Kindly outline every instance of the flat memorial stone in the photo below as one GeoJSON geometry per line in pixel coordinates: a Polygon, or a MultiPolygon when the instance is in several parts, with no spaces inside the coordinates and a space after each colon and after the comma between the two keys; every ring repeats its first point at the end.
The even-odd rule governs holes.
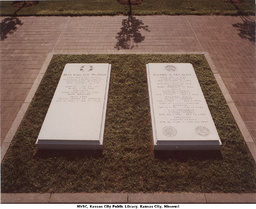
{"type": "Polygon", "coordinates": [[[152,126],[154,146],[154,150],[219,150],[221,146],[221,142],[202,91],[193,67],[191,63],[149,63],[147,66],[147,74],[150,104],[152,126]]]}
{"type": "Polygon", "coordinates": [[[102,149],[104,133],[106,112],[108,95],[111,66],[110,64],[83,64],[66,64],[55,92],[44,121],[39,134],[36,144],[38,149],[102,149]]]}

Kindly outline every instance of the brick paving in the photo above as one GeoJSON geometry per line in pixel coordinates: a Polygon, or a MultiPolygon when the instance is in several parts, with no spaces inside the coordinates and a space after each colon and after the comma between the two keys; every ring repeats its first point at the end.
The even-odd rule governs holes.
{"type": "MultiPolygon", "coordinates": [[[[70,53],[74,54],[103,53],[179,53],[208,52],[213,62],[221,76],[255,143],[256,141],[256,73],[255,32],[254,16],[247,17],[231,16],[138,16],[130,18],[123,16],[104,17],[98,16],[96,17],[17,17],[15,27],[10,24],[9,33],[0,41],[1,55],[1,143],[4,140],[33,83],[43,65],[48,53],[70,53]],[[126,41],[122,39],[126,33],[133,35],[135,39],[126,41]],[[131,25],[134,27],[127,30],[127,25],[131,25]],[[14,29],[10,32],[10,26],[14,29]]],[[[6,17],[0,17],[1,24],[6,24],[6,17]]]]}

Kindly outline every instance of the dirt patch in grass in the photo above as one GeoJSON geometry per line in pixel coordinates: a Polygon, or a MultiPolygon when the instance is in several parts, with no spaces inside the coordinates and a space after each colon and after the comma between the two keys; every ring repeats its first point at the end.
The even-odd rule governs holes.
{"type": "Polygon", "coordinates": [[[30,192],[41,193],[49,192],[58,193],[83,192],[109,192],[113,193],[126,192],[130,193],[145,192],[198,192],[202,193],[217,192],[256,192],[256,176],[255,163],[231,114],[206,60],[203,55],[137,55],[55,55],[52,60],[44,77],[2,163],[1,172],[1,181],[2,193],[26,193],[30,192]],[[146,73],[146,63],[192,63],[198,78],[223,145],[220,152],[180,152],[154,153],[152,143],[152,134],[146,73]],[[66,63],[111,63],[111,74],[104,141],[104,147],[102,153],[93,153],[85,151],[36,151],[35,143],[63,69],[66,63]]]}

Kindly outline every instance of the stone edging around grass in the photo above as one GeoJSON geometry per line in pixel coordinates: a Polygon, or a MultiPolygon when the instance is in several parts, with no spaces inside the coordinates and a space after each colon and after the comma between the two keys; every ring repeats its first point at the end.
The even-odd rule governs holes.
{"type": "MultiPolygon", "coordinates": [[[[163,193],[145,194],[139,193],[135,194],[119,193],[121,194],[93,193],[67,193],[63,194],[53,193],[55,194],[47,193],[43,194],[37,193],[2,193],[1,203],[79,203],[83,202],[92,203],[105,203],[109,202],[114,203],[147,203],[151,202],[154,203],[166,202],[177,203],[256,203],[256,193],[241,194],[233,193],[163,193]]],[[[150,54],[203,54],[207,61],[224,96],[226,101],[250,151],[256,163],[256,146],[239,113],[215,66],[208,53],[206,52],[168,53],[158,53],[147,53],[150,54]]],[[[2,161],[21,122],[47,69],[50,62],[54,54],[66,54],[68,53],[56,52],[54,53],[49,53],[30,91],[14,121],[1,147],[1,161],[2,161]]],[[[144,53],[133,53],[136,54],[146,54],[144,53]]],[[[96,54],[105,54],[104,52],[96,54]]],[[[77,52],[73,54],[78,54],[77,52]]]]}
{"type": "Polygon", "coordinates": [[[14,193],[8,194],[4,193],[6,194],[2,194],[1,202],[2,204],[15,203],[40,203],[49,204],[64,203],[80,204],[87,203],[92,204],[99,203],[124,203],[122,204],[133,203],[143,204],[148,203],[169,203],[176,204],[199,203],[203,204],[210,203],[256,203],[256,194],[254,193],[243,194],[231,193],[147,193],[139,193],[135,194],[123,193],[68,193],[52,193],[54,194],[47,193],[43,194],[31,193],[20,193],[18,194],[14,193]]]}

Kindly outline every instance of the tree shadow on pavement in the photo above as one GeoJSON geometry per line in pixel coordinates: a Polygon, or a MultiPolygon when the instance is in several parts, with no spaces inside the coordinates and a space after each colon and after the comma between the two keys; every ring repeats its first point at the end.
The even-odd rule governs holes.
{"type": "Polygon", "coordinates": [[[2,40],[6,39],[8,34],[12,34],[17,30],[17,26],[19,25],[23,25],[23,24],[20,20],[16,15],[18,11],[22,9],[24,7],[19,8],[11,17],[9,17],[5,18],[0,24],[1,37],[1,41],[2,40]]]}
{"type": "Polygon", "coordinates": [[[233,24],[233,27],[237,28],[238,32],[239,31],[238,35],[243,39],[248,39],[250,42],[255,43],[255,22],[244,16],[240,16],[243,21],[243,23],[239,23],[233,24]]]}
{"type": "Polygon", "coordinates": [[[242,18],[243,23],[241,23],[233,24],[232,26],[236,28],[239,32],[238,36],[239,35],[242,39],[248,39],[250,42],[255,43],[255,24],[254,20],[251,20],[247,17],[243,15],[243,13],[238,6],[238,5],[243,3],[243,1],[241,0],[240,1],[236,0],[229,0],[230,3],[234,6],[237,11],[237,12],[240,16],[241,20],[242,18]]]}
{"type": "Polygon", "coordinates": [[[130,10],[129,8],[128,18],[122,20],[122,27],[120,32],[118,32],[116,37],[118,41],[116,44],[115,48],[119,50],[122,49],[131,49],[138,45],[138,43],[140,43],[145,40],[145,36],[142,36],[141,32],[139,31],[142,29],[148,32],[150,32],[147,25],[146,27],[143,22],[132,15],[132,13],[131,4],[129,0],[129,4],[130,10]]]}

